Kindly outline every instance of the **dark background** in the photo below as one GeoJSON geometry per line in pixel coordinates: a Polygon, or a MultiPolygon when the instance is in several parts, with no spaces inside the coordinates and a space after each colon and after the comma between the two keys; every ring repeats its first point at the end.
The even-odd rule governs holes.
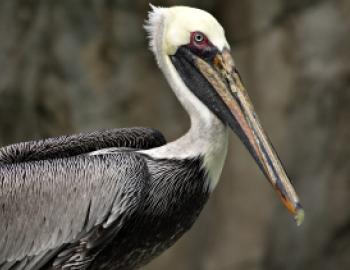
{"type": "MultiPolygon", "coordinates": [[[[197,223],[176,245],[144,269],[190,270],[313,269],[350,269],[350,35],[350,1],[346,0],[259,0],[235,1],[194,0],[190,1],[153,1],[153,4],[166,6],[184,4],[203,8],[215,15],[225,28],[237,65],[265,128],[269,134],[295,185],[306,211],[305,223],[298,228],[239,141],[232,134],[227,162],[219,185],[197,223]]],[[[171,140],[183,134],[189,125],[187,116],[170,90],[147,47],[146,36],[142,26],[149,10],[148,1],[34,0],[0,0],[0,146],[21,141],[96,129],[129,126],[147,126],[159,128],[171,140]]]]}

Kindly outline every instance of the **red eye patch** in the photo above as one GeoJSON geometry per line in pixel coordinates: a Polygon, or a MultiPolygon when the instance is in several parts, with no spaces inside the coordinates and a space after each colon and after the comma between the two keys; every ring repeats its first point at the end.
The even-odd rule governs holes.
{"type": "Polygon", "coordinates": [[[218,51],[218,49],[213,45],[205,34],[199,31],[194,31],[196,32],[191,32],[189,45],[188,43],[187,48],[189,48],[192,53],[202,58],[202,59],[211,60],[215,56],[218,51]]]}
{"type": "Polygon", "coordinates": [[[191,46],[196,48],[199,49],[204,49],[208,47],[212,46],[212,45],[206,35],[201,32],[197,31],[195,32],[191,32],[190,43],[191,46]]]}

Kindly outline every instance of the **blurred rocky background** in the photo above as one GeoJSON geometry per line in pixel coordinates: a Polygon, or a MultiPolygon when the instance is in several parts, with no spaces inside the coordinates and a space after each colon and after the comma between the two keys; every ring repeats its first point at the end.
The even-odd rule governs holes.
{"type": "MultiPolygon", "coordinates": [[[[220,184],[195,226],[175,246],[149,265],[143,270],[246,270],[267,269],[271,270],[350,269],[350,1],[346,0],[232,0],[190,0],[186,1],[152,1],[156,5],[168,6],[178,4],[190,5],[208,10],[224,25],[233,55],[265,128],[269,134],[299,192],[306,211],[305,223],[298,228],[239,141],[232,134],[228,158],[220,184]]],[[[147,47],[147,41],[142,26],[149,10],[148,1],[106,0],[1,0],[0,5],[0,146],[21,141],[104,128],[131,126],[151,126],[162,130],[169,140],[177,138],[189,127],[188,118],[170,90],[147,47]]]]}

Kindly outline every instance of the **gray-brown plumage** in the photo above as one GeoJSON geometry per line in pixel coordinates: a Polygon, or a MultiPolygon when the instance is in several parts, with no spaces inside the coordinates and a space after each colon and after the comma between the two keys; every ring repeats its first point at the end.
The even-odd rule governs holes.
{"type": "Polygon", "coordinates": [[[156,130],[140,128],[120,129],[53,138],[40,141],[27,142],[13,145],[0,149],[0,235],[5,237],[0,237],[0,269],[39,269],[52,259],[54,267],[59,268],[65,265],[87,266],[98,252],[93,251],[108,243],[108,237],[112,237],[119,229],[127,217],[132,216],[143,196],[148,175],[144,159],[138,154],[132,153],[132,149],[143,149],[159,146],[165,143],[164,137],[156,130]],[[86,155],[91,151],[108,147],[129,147],[129,151],[116,152],[111,155],[86,155]]]}

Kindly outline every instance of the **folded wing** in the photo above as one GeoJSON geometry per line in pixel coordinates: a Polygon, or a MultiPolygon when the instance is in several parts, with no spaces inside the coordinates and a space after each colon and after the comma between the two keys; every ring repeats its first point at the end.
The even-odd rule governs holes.
{"type": "MultiPolygon", "coordinates": [[[[0,164],[0,269],[38,269],[48,262],[54,264],[59,270],[64,265],[70,265],[78,269],[86,267],[96,254],[96,246],[103,245],[112,238],[128,217],[134,213],[142,202],[148,177],[148,170],[142,157],[135,152],[117,152],[112,155],[83,155],[61,158],[37,160],[16,162],[9,164],[0,164]]],[[[35,151],[37,157],[42,154],[35,151]]]]}

